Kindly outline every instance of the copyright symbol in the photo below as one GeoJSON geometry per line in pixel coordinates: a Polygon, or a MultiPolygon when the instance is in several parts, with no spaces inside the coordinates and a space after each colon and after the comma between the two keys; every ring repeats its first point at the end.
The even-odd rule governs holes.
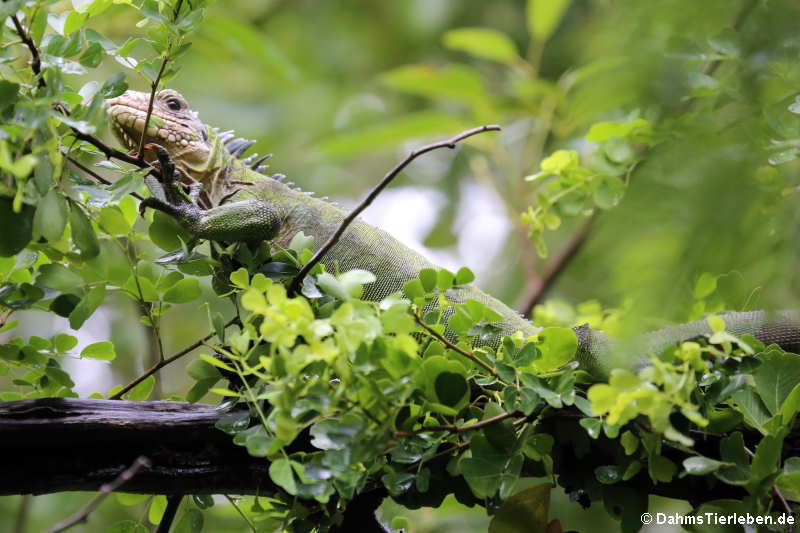
{"type": "Polygon", "coordinates": [[[645,512],[640,517],[642,524],[647,525],[651,523],[653,519],[652,515],[649,513],[645,512]]]}

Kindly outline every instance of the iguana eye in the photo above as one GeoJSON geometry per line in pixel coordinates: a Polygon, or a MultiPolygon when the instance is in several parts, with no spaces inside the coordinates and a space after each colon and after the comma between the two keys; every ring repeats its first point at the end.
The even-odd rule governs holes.
{"type": "Polygon", "coordinates": [[[167,100],[167,105],[170,109],[174,111],[178,111],[181,109],[181,105],[180,101],[174,98],[167,100]]]}

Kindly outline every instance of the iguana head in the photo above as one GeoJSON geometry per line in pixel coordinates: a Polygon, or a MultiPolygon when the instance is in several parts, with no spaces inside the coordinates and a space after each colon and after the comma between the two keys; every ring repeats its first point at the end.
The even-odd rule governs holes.
{"type": "MultiPolygon", "coordinates": [[[[164,147],[179,168],[187,175],[199,180],[208,172],[217,139],[213,138],[206,125],[200,121],[196,112],[191,110],[183,96],[177,90],[165,89],[156,93],[153,103],[153,107],[144,140],[145,143],[155,143],[164,147]]],[[[107,100],[112,132],[127,149],[134,150],[138,149],[149,105],[150,93],[129,90],[119,96],[107,100]]],[[[147,158],[154,157],[148,153],[147,158]]]]}

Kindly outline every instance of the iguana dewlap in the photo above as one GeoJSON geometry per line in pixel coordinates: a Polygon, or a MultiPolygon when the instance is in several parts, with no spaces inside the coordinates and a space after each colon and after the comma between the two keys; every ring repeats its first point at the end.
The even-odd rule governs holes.
{"type": "MultiPolygon", "coordinates": [[[[153,197],[145,200],[144,205],[171,214],[187,229],[199,238],[231,242],[269,240],[285,248],[297,231],[312,236],[318,247],[335,231],[347,213],[328,202],[292,188],[277,178],[262,174],[259,160],[254,163],[255,155],[243,160],[238,158],[252,143],[215,130],[203,124],[178,91],[166,89],[157,92],[144,141],[161,145],[167,150],[186,185],[199,184],[189,200],[168,184],[162,187],[150,182],[153,197]]],[[[357,219],[322,260],[327,270],[335,273],[356,269],[368,270],[377,276],[377,281],[364,287],[364,299],[376,301],[400,290],[407,281],[417,278],[420,269],[437,267],[387,233],[357,219]]],[[[766,343],[777,343],[787,350],[800,351],[800,328],[793,314],[783,313],[769,317],[763,311],[723,315],[729,331],[738,335],[749,333],[766,343]]],[[[144,128],[150,93],[127,91],[120,96],[107,100],[113,132],[127,149],[136,151],[144,128]]],[[[574,329],[579,340],[578,359],[584,369],[600,377],[609,371],[613,352],[612,341],[603,334],[582,326],[574,329]]],[[[471,299],[484,303],[504,317],[502,328],[507,335],[518,330],[530,336],[541,330],[500,301],[470,285],[450,291],[447,296],[456,304],[471,299]]],[[[636,351],[657,352],[674,343],[711,332],[704,320],[645,334],[641,338],[636,351]]]]}

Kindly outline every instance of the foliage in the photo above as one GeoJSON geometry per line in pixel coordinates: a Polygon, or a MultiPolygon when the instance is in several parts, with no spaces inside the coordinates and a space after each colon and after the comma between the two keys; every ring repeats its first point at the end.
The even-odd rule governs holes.
{"type": "MultiPolygon", "coordinates": [[[[299,233],[287,250],[209,243],[189,248],[188,237],[169,217],[137,212],[147,170],[106,158],[95,137],[106,128],[102,101],[125,91],[128,72],[153,89],[174,78],[190,58],[190,35],[231,37],[265,69],[288,81],[298,76],[289,62],[248,27],[217,12],[211,28],[202,25],[211,8],[205,1],[75,2],[65,11],[53,2],[28,3],[12,0],[3,3],[0,60],[0,226],[13,229],[0,240],[0,352],[1,400],[77,396],[65,361],[75,357],[117,362],[119,348],[107,339],[79,346],[79,337],[62,331],[51,338],[14,335],[23,310],[38,310],[65,318],[76,331],[116,295],[132,301],[152,336],[158,361],[164,358],[164,322],[184,304],[206,304],[209,326],[203,354],[185,367],[194,384],[175,398],[196,402],[211,395],[248,406],[226,417],[219,426],[252,455],[270,462],[269,477],[281,490],[255,499],[243,512],[258,531],[327,529],[339,520],[349,500],[382,489],[407,508],[438,507],[449,494],[465,505],[482,505],[494,518],[489,531],[544,530],[550,518],[548,484],[518,491],[520,478],[549,477],[583,505],[600,501],[625,531],[637,531],[650,494],[688,496],[696,514],[710,508],[754,514],[783,513],[773,494],[800,499],[799,460],[787,439],[800,405],[800,358],[777,347],[730,335],[714,314],[706,317],[714,333],[645,357],[647,366],[616,369],[608,376],[590,376],[573,361],[578,343],[570,326],[586,323],[613,335],[624,335],[623,319],[640,311],[642,296],[634,294],[615,309],[593,301],[576,307],[553,299],[535,308],[534,319],[545,328],[534,338],[502,334],[497,313],[474,299],[454,306],[447,295],[475,278],[470,270],[424,270],[400,292],[376,303],[360,300],[361,287],[376,280],[369,271],[330,273],[316,266],[299,296],[288,296],[286,286],[311,256],[312,239],[299,233]],[[116,42],[92,27],[94,22],[122,12],[136,14],[139,36],[116,42]],[[101,81],[90,79],[110,58],[118,72],[101,81]],[[235,302],[235,314],[217,303],[226,297],[235,302]],[[303,437],[311,446],[296,449],[303,437]]],[[[475,140],[468,167],[498,191],[541,255],[547,255],[547,229],[555,232],[574,219],[617,207],[636,181],[671,171],[677,181],[730,172],[745,191],[726,191],[711,177],[715,211],[724,211],[729,193],[743,222],[727,226],[737,247],[711,246],[721,256],[729,249],[761,259],[761,248],[742,237],[751,226],[770,228],[767,246],[781,250],[781,227],[791,225],[780,204],[796,187],[798,71],[780,46],[797,51],[797,43],[762,42],[758,29],[785,7],[755,7],[756,30],[720,28],[720,15],[686,41],[663,45],[685,59],[671,64],[674,96],[659,100],[643,90],[625,101],[589,105],[583,99],[593,83],[636,63],[636,55],[622,66],[600,57],[554,76],[547,69],[545,45],[568,20],[570,2],[529,0],[526,7],[528,53],[520,53],[521,37],[486,27],[450,28],[440,41],[458,60],[443,65],[409,64],[382,73],[380,86],[425,103],[420,108],[320,140],[320,151],[332,161],[397,143],[408,137],[449,132],[468,123],[501,121],[525,129],[521,162],[516,162],[510,141],[475,140]]],[[[757,265],[742,274],[721,262],[691,272],[692,289],[678,295],[683,318],[696,318],[727,309],[751,309],[761,290],[750,287],[757,265]]],[[[208,496],[197,496],[178,518],[176,531],[199,531],[219,506],[208,496]]],[[[133,388],[119,386],[99,396],[144,400],[157,393],[152,374],[133,388]]],[[[167,502],[163,496],[150,497],[146,521],[159,523],[167,502]]],[[[143,521],[120,521],[110,531],[144,531],[143,521]]],[[[147,497],[119,494],[120,505],[138,505],[147,497]]]]}

